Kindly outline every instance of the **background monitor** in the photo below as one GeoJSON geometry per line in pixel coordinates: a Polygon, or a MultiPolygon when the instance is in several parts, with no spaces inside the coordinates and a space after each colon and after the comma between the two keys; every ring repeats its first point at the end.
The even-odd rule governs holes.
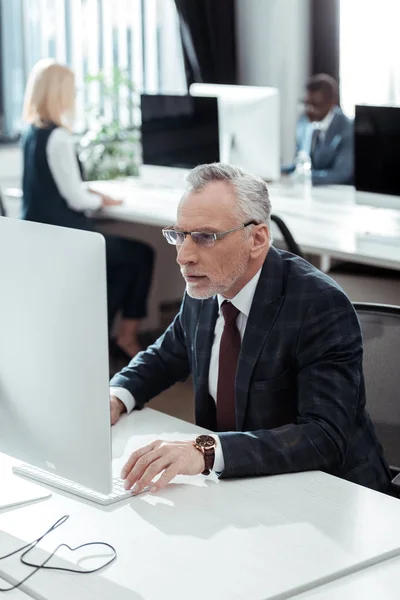
{"type": "Polygon", "coordinates": [[[187,168],[192,168],[199,164],[220,161],[219,142],[218,107],[216,98],[194,98],[188,95],[141,94],[141,102],[142,124],[141,128],[142,138],[142,158],[143,164],[187,168]]]}
{"type": "Polygon", "coordinates": [[[214,96],[218,99],[220,136],[221,161],[235,164],[252,173],[260,176],[269,181],[275,181],[280,179],[280,105],[279,92],[276,88],[253,86],[205,84],[191,84],[190,89],[190,94],[195,97],[208,96],[214,96]]]}
{"type": "Polygon", "coordinates": [[[0,217],[0,277],[2,289],[0,298],[0,451],[107,495],[111,490],[111,446],[109,390],[106,271],[104,238],[100,234],[0,217]]]}
{"type": "Polygon", "coordinates": [[[355,186],[357,190],[392,195],[400,195],[400,107],[358,105],[356,109],[355,116],[355,186]]]}

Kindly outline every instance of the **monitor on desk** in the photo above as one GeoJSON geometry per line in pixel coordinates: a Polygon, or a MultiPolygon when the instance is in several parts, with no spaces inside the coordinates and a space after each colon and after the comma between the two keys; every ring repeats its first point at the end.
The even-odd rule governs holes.
{"type": "Polygon", "coordinates": [[[191,84],[190,93],[193,97],[214,96],[218,99],[220,138],[221,161],[235,164],[252,173],[260,176],[269,181],[278,181],[280,177],[280,105],[279,92],[276,88],[253,86],[204,84],[191,84]]]}
{"type": "Polygon", "coordinates": [[[2,289],[0,298],[0,451],[28,463],[23,474],[79,495],[84,495],[77,484],[99,493],[99,497],[89,494],[91,500],[108,503],[108,497],[101,498],[112,491],[109,385],[105,242],[101,234],[0,217],[0,278],[2,289]],[[45,470],[38,474],[37,468],[45,470]],[[56,478],[67,478],[64,482],[56,478]]]}
{"type": "Polygon", "coordinates": [[[192,168],[199,164],[218,161],[220,157],[219,144],[218,108],[216,98],[194,98],[188,95],[141,94],[141,108],[142,120],[141,131],[143,164],[173,167],[192,168]]]}
{"type": "MultiPolygon", "coordinates": [[[[400,196],[400,107],[388,106],[376,106],[360,105],[356,107],[355,118],[355,187],[359,191],[400,196]]],[[[400,209],[400,199],[399,197],[398,205],[400,209]]]]}

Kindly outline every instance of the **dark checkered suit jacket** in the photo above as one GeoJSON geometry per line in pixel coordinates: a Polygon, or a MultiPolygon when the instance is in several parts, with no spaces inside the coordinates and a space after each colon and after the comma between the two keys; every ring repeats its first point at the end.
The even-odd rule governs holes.
{"type": "MultiPolygon", "coordinates": [[[[257,287],[243,339],[236,378],[236,432],[219,433],[226,468],[220,476],[245,476],[284,473],[318,469],[380,491],[389,491],[390,474],[365,406],[365,393],[362,369],[362,341],[358,319],[348,298],[332,280],[302,259],[288,253],[271,248],[265,261],[257,287]]],[[[197,300],[185,296],[179,313],[164,335],[152,346],[132,360],[129,366],[113,378],[111,385],[125,387],[133,394],[138,408],[142,408],[147,401],[174,383],[192,374],[195,388],[196,421],[201,426],[216,430],[215,405],[208,393],[208,376],[210,355],[218,309],[217,299],[197,300]]]]}

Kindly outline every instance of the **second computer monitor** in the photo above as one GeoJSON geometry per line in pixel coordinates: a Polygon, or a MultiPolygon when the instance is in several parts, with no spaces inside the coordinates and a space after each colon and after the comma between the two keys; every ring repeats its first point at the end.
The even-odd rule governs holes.
{"type": "Polygon", "coordinates": [[[143,164],[187,168],[192,168],[199,164],[220,161],[219,138],[218,107],[216,98],[194,98],[188,95],[141,94],[141,103],[142,125],[142,156],[143,164]]]}
{"type": "Polygon", "coordinates": [[[400,196],[400,183],[399,179],[400,159],[400,107],[390,106],[378,106],[360,105],[356,107],[355,118],[355,185],[357,190],[376,193],[400,196]]]}
{"type": "Polygon", "coordinates": [[[221,161],[235,164],[252,173],[260,176],[267,180],[274,181],[280,179],[280,105],[279,92],[276,88],[252,86],[205,84],[192,84],[190,88],[191,95],[196,97],[207,96],[214,96],[218,99],[221,161]]]}

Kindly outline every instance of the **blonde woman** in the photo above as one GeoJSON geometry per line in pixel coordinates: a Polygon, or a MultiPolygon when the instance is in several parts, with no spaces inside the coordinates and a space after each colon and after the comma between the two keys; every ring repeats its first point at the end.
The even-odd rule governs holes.
{"type": "MultiPolygon", "coordinates": [[[[23,138],[24,169],[23,174],[23,219],[55,225],[88,230],[95,230],[95,223],[87,216],[86,211],[122,203],[84,187],[81,167],[76,154],[72,130],[75,107],[75,77],[71,69],[52,60],[45,59],[38,62],[32,70],[26,87],[23,116],[28,126],[23,138]]],[[[140,320],[146,315],[146,307],[153,269],[153,251],[149,246],[140,242],[105,235],[106,243],[108,297],[108,319],[110,332],[117,312],[122,311],[122,317],[114,345],[128,357],[134,356],[139,350],[138,332],[140,320]]]]}

